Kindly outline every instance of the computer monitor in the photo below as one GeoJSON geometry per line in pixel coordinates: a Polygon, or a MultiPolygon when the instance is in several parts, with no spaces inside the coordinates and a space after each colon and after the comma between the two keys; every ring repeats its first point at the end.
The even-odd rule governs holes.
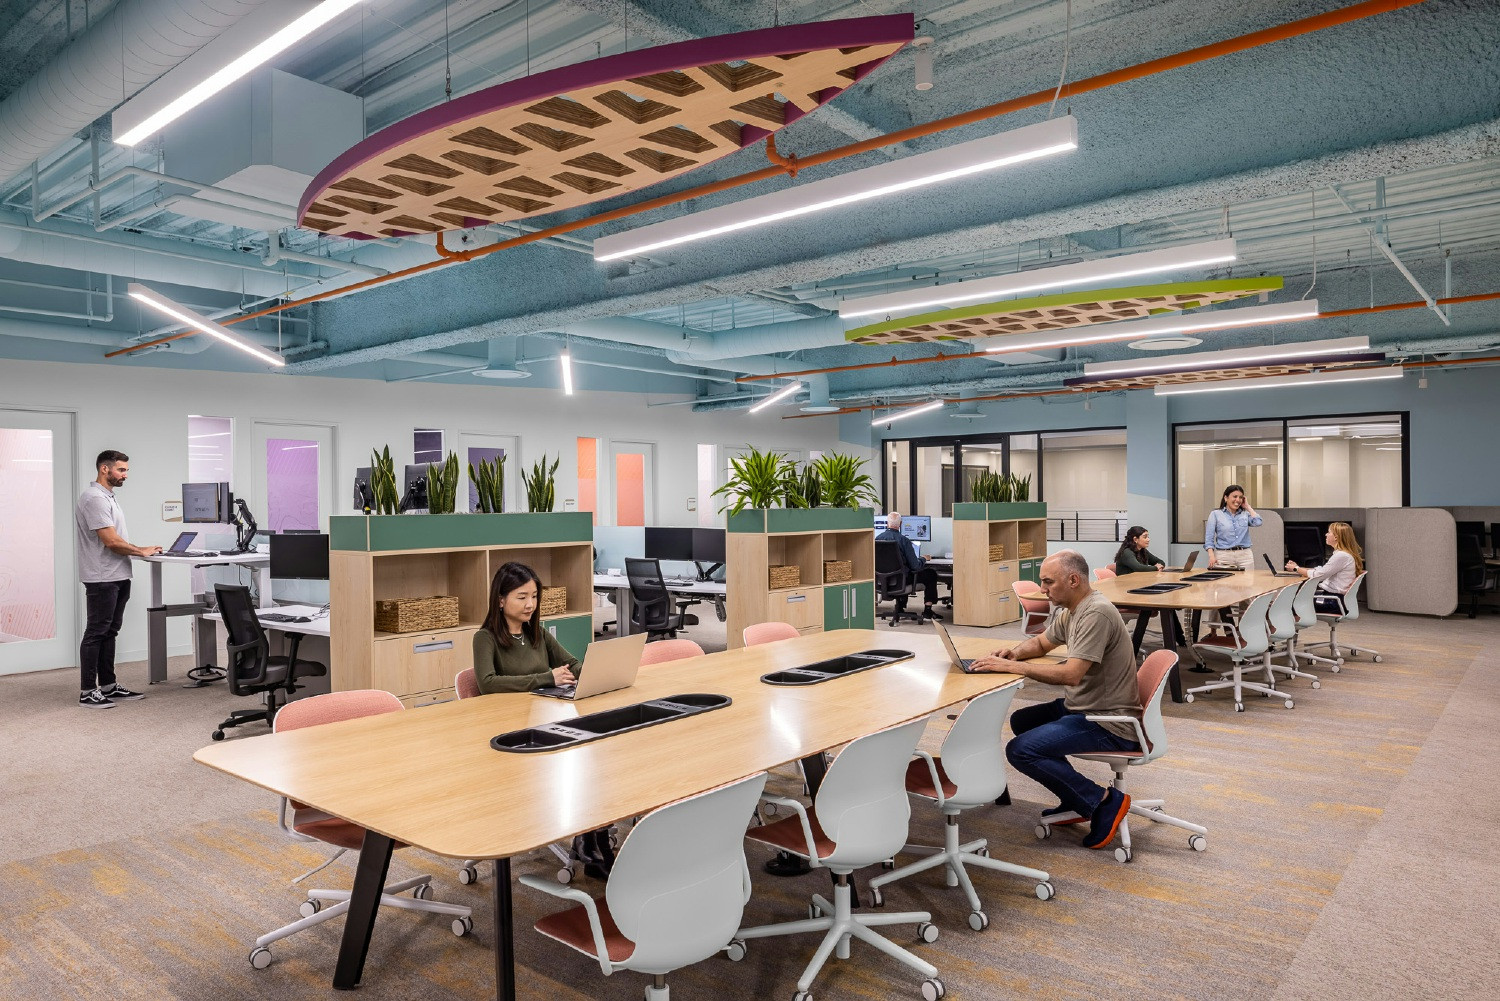
{"type": "Polygon", "coordinates": [[[692,533],[692,560],[701,563],[724,563],[726,559],[726,544],[727,534],[725,529],[717,528],[693,528],[692,533]]]}
{"type": "Polygon", "coordinates": [[[1485,523],[1478,521],[1457,521],[1456,526],[1456,535],[1461,538],[1466,535],[1472,535],[1476,538],[1481,549],[1485,548],[1485,543],[1488,536],[1485,523]]]}
{"type": "Polygon", "coordinates": [[[208,482],[182,483],[183,522],[194,524],[226,524],[231,520],[223,515],[224,503],[221,499],[221,492],[227,494],[227,484],[208,482]]]}
{"type": "Polygon", "coordinates": [[[931,540],[931,517],[920,515],[908,515],[902,517],[900,527],[901,534],[914,542],[926,542],[931,540]]]}
{"type": "Polygon", "coordinates": [[[307,534],[282,534],[270,536],[269,573],[272,579],[329,580],[329,536],[321,533],[307,534]]]}
{"type": "Polygon", "coordinates": [[[371,485],[371,467],[356,467],[353,492],[353,510],[363,513],[368,508],[374,509],[374,497],[371,485]]]}
{"type": "Polygon", "coordinates": [[[694,560],[694,530],[689,528],[645,527],[644,532],[644,556],[649,559],[676,561],[690,561],[694,560]]]}
{"type": "Polygon", "coordinates": [[[424,463],[404,465],[404,492],[402,502],[402,510],[425,510],[429,507],[428,490],[428,466],[424,463]]]}
{"type": "Polygon", "coordinates": [[[235,524],[235,498],[227,482],[221,482],[219,486],[219,522],[226,524],[235,524]]]}
{"type": "Polygon", "coordinates": [[[1327,526],[1316,522],[1285,522],[1283,528],[1283,536],[1286,557],[1303,566],[1315,566],[1324,562],[1327,556],[1324,538],[1327,526]]]}
{"type": "Polygon", "coordinates": [[[877,514],[874,518],[874,531],[879,532],[886,530],[888,526],[888,520],[887,516],[877,514]]]}

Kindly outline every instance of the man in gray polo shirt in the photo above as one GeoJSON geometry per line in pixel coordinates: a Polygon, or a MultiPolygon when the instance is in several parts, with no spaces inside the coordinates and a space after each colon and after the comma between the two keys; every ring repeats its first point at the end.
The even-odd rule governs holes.
{"type": "Polygon", "coordinates": [[[124,484],[129,474],[128,456],[119,451],[105,450],[96,457],[96,480],[86,487],[79,499],[75,515],[79,577],[85,588],[87,621],[80,647],[81,691],[78,704],[89,708],[110,708],[119,700],[133,700],[145,697],[116,683],[114,661],[116,637],[121,627],[130,592],[132,575],[131,556],[149,556],[161,552],[160,546],[137,547],[125,540],[125,517],[114,496],[114,490],[124,484]]]}
{"type": "Polygon", "coordinates": [[[1091,586],[1087,562],[1077,551],[1063,550],[1048,557],[1042,564],[1039,581],[1051,602],[1060,607],[1043,634],[974,662],[973,670],[1018,674],[1046,683],[1066,686],[1064,698],[1015,710],[1010,721],[1015,736],[1006,747],[1007,760],[1020,772],[1031,777],[1059,797],[1060,805],[1043,811],[1043,818],[1054,826],[1090,821],[1091,829],[1082,844],[1091,849],[1107,848],[1129,810],[1131,797],[1112,787],[1104,789],[1077,771],[1066,757],[1071,754],[1106,751],[1139,751],[1135,729],[1127,722],[1094,722],[1085,717],[1092,715],[1141,718],[1133,642],[1117,609],[1091,586]],[[1062,664],[1027,663],[1028,658],[1038,657],[1065,643],[1069,658],[1062,664]]]}

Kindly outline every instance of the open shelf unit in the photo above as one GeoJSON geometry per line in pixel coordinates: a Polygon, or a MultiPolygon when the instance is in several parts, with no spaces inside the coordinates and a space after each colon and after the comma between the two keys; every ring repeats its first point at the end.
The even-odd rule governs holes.
{"type": "Polygon", "coordinates": [[[1016,620],[1022,614],[1010,585],[1020,580],[1037,580],[1041,563],[1047,555],[1046,530],[1046,505],[1039,503],[1011,503],[1007,504],[959,503],[954,505],[953,540],[954,562],[954,624],[970,626],[992,626],[1016,620]],[[1003,557],[998,561],[990,561],[991,545],[1004,546],[1003,557]],[[1032,556],[1020,558],[1020,545],[1029,542],[1032,556]]]}

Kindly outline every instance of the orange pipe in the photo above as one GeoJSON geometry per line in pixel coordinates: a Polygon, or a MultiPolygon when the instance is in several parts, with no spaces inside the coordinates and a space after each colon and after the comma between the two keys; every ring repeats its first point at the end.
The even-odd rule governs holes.
{"type": "MultiPolygon", "coordinates": [[[[810,166],[815,166],[1040,105],[1051,100],[1055,87],[853,144],[795,159],[795,165],[773,166],[543,229],[468,252],[438,251],[443,256],[434,261],[220,322],[228,325],[294,308],[492,253],[566,234],[577,230],[757,182],[810,166]]],[[[1425,2],[1421,0],[1365,0],[1347,7],[1208,45],[1064,85],[1060,95],[1070,97],[1163,72],[1425,2]]],[[[768,143],[768,154],[775,162],[774,147],[768,143]]],[[[149,346],[145,344],[123,350],[132,351],[149,346]]]]}

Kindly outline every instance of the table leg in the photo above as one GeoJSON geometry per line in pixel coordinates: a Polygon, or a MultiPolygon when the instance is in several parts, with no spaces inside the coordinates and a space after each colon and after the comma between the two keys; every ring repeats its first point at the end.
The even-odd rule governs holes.
{"type": "Polygon", "coordinates": [[[632,618],[633,612],[633,594],[628,586],[616,590],[617,617],[616,636],[623,636],[630,635],[633,630],[632,618]]]}
{"type": "Polygon", "coordinates": [[[494,907],[496,934],[495,942],[496,996],[497,1001],[515,1001],[516,996],[512,902],[509,858],[495,859],[494,886],[494,907]]]}
{"type": "Polygon", "coordinates": [[[334,989],[353,990],[359,984],[394,847],[393,839],[371,830],[366,830],[361,848],[349,908],[347,913],[333,983],[334,989]]]}
{"type": "MultiPolygon", "coordinates": [[[[1169,610],[1163,609],[1159,614],[1164,649],[1177,655],[1180,644],[1178,616],[1169,610]]],[[[1170,694],[1173,702],[1178,703],[1185,702],[1183,688],[1178,663],[1174,663],[1169,675],[1170,694]]]]}
{"type": "Polygon", "coordinates": [[[163,602],[162,563],[150,562],[150,583],[151,599],[148,608],[148,675],[150,684],[166,682],[167,673],[165,613],[156,609],[162,609],[163,602]]]}

